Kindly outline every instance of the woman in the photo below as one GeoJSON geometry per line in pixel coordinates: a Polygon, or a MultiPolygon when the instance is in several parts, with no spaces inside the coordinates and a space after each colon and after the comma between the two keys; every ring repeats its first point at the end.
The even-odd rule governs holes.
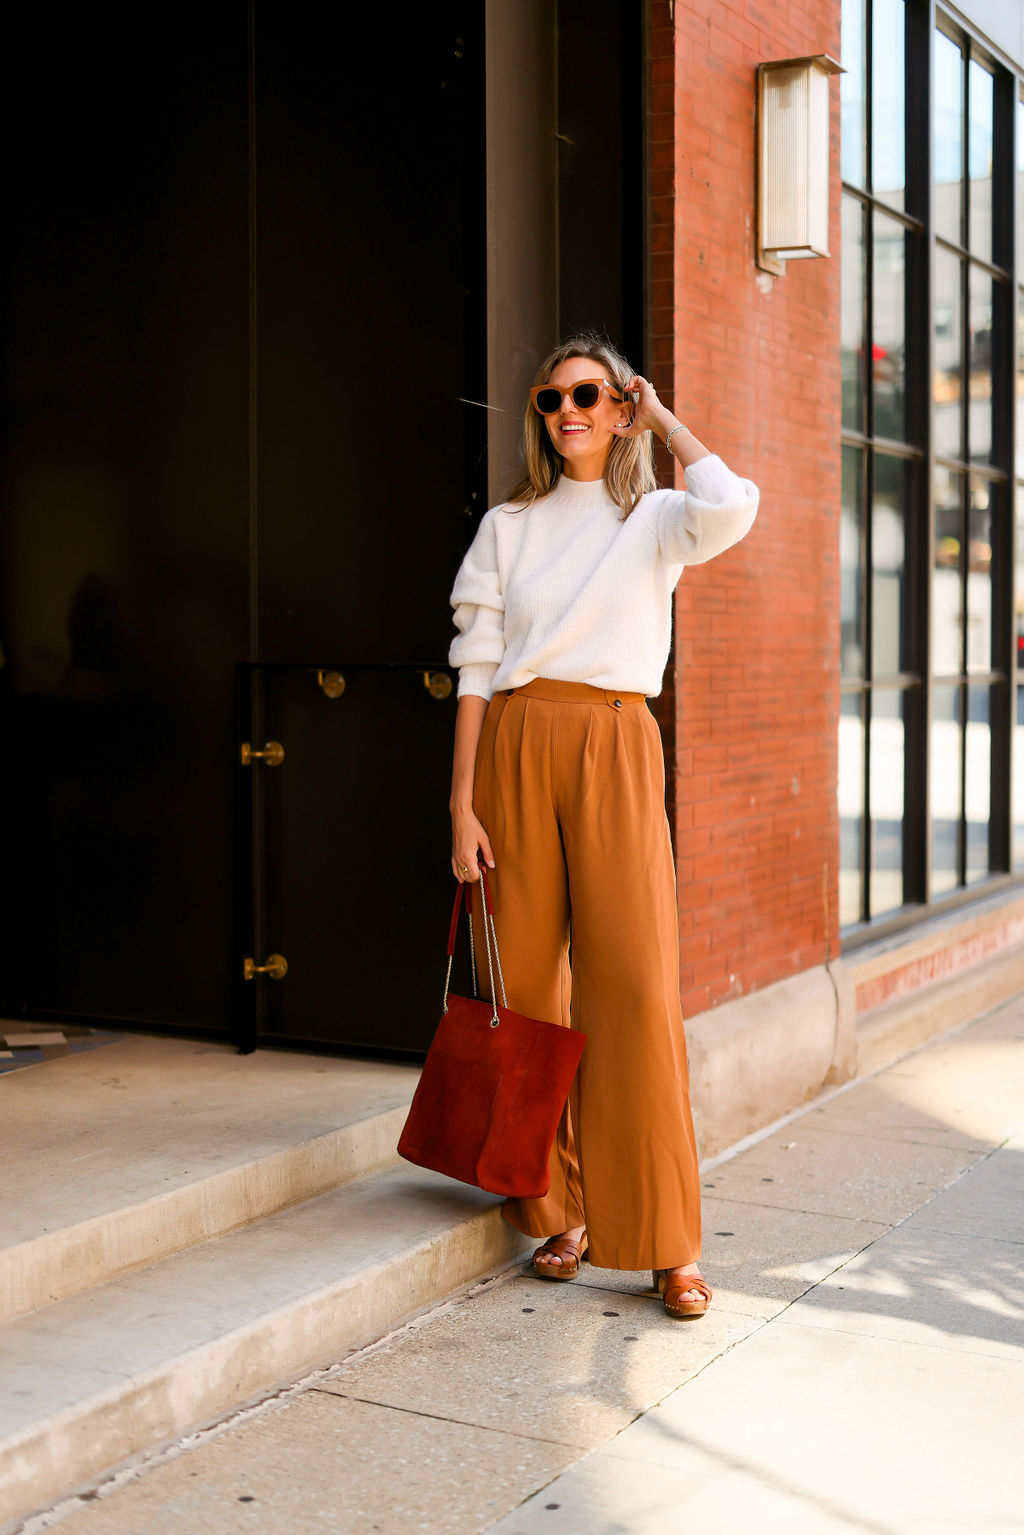
{"type": "Polygon", "coordinates": [[[758,489],[733,474],[661,403],[654,389],[601,337],[586,333],[559,346],[540,368],[525,416],[525,474],[508,501],[487,512],[460,569],[451,598],[458,631],[449,659],[460,671],[452,785],[453,870],[460,881],[477,881],[481,859],[490,871],[508,1005],[519,1012],[583,1030],[588,1040],[552,1153],[550,1190],[543,1199],[508,1199],[503,1214],[522,1233],[548,1239],[533,1253],[533,1272],[548,1279],[573,1280],[585,1252],[597,1266],[631,1270],[650,1266],[669,1315],[688,1318],[706,1312],[712,1292],[696,1266],[700,1247],[699,1183],[680,1004],[675,874],[665,807],[662,743],[645,698],[660,693],[671,639],[672,594],[685,564],[705,561],[743,538],[757,514],[758,489]],[[686,492],[655,488],[652,433],[662,439],[686,471],[686,492]]]}

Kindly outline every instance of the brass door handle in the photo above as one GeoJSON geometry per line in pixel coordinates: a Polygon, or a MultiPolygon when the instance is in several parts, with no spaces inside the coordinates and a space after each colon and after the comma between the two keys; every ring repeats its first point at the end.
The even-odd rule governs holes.
{"type": "Polygon", "coordinates": [[[275,767],[280,765],[285,756],[285,749],[278,741],[268,741],[263,749],[253,749],[250,742],[243,742],[240,749],[241,761],[242,765],[251,765],[254,760],[263,759],[268,767],[275,767]]]}
{"type": "Polygon", "coordinates": [[[452,689],[452,682],[450,676],[442,671],[425,671],[423,675],[423,684],[434,699],[442,700],[450,696],[452,689]]]}
{"type": "Polygon", "coordinates": [[[287,973],[288,967],[286,959],[281,954],[272,954],[265,965],[256,965],[252,957],[244,957],[243,966],[244,979],[248,981],[254,979],[257,975],[266,974],[272,979],[279,980],[283,979],[287,973]]]}
{"type": "Polygon", "coordinates": [[[339,698],[345,691],[346,683],[344,676],[339,672],[319,669],[317,673],[318,684],[326,696],[331,699],[339,698]]]}

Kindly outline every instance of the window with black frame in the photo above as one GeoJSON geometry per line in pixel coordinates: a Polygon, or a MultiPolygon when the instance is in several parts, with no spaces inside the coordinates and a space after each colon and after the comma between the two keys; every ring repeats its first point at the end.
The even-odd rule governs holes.
{"type": "MultiPolygon", "coordinates": [[[[843,481],[841,532],[841,699],[839,739],[840,921],[849,938],[862,926],[902,920],[1010,868],[1011,732],[1024,736],[1024,693],[1012,704],[1015,632],[1024,633],[1024,567],[1012,564],[1011,490],[1013,285],[1012,152],[1015,82],[940,12],[934,31],[924,0],[843,0],[842,161],[843,190],[842,281],[843,481]]],[[[1024,799],[1014,794],[1014,862],[1024,865],[1024,799]]],[[[1018,463],[1017,519],[1024,523],[1024,463],[1018,463]]],[[[1018,370],[1018,409],[1024,411],[1024,357],[1018,370]]],[[[1017,273],[1024,313],[1024,266],[1017,273]]]]}
{"type": "Polygon", "coordinates": [[[999,826],[1006,820],[1009,692],[1008,615],[998,611],[994,556],[1008,523],[1008,467],[1009,425],[997,385],[999,356],[995,338],[1010,333],[1010,233],[993,215],[997,104],[996,73],[967,37],[940,25],[933,42],[934,237],[933,386],[934,511],[931,568],[930,896],[935,899],[1007,867],[999,826]]]}
{"type": "Polygon", "coordinates": [[[839,730],[840,922],[844,928],[899,909],[913,897],[913,877],[908,862],[907,798],[919,749],[917,721],[923,681],[912,622],[916,566],[913,533],[923,451],[908,398],[908,293],[921,269],[925,225],[908,200],[906,113],[906,29],[904,0],[846,0],[843,7],[842,148],[842,323],[841,709],[839,730]]]}

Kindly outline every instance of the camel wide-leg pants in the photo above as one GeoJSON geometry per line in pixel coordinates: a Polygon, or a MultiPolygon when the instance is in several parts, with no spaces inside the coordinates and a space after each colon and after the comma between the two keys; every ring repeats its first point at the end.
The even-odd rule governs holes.
{"type": "MultiPolygon", "coordinates": [[[[542,1238],[585,1223],[592,1263],[618,1269],[679,1266],[696,1260],[700,1249],[699,1181],[680,1002],[675,874],[664,800],[664,769],[660,732],[642,694],[617,693],[582,684],[539,679],[490,700],[476,757],[474,808],[491,840],[496,867],[491,877],[501,962],[510,1008],[585,1032],[588,1041],[552,1153],[550,1191],[541,1199],[506,1200],[504,1215],[522,1233],[542,1238]]],[[[488,975],[481,945],[477,968],[488,975]]]]}

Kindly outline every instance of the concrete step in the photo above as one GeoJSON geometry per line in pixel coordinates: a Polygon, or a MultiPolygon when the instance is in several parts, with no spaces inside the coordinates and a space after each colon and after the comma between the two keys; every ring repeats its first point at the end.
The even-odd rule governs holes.
{"type": "Polygon", "coordinates": [[[415,1067],[266,1051],[243,1057],[226,1045],[142,1036],[0,1076],[0,1120],[4,1124],[6,1200],[0,1244],[0,1321],[67,1298],[135,1267],[241,1226],[393,1162],[397,1140],[419,1072],[415,1067]]]}
{"type": "Polygon", "coordinates": [[[400,1162],[251,1224],[0,1326],[4,1382],[0,1397],[0,1523],[52,1500],[140,1449],[151,1446],[387,1331],[461,1285],[501,1267],[530,1245],[503,1221],[495,1198],[400,1162]]]}

